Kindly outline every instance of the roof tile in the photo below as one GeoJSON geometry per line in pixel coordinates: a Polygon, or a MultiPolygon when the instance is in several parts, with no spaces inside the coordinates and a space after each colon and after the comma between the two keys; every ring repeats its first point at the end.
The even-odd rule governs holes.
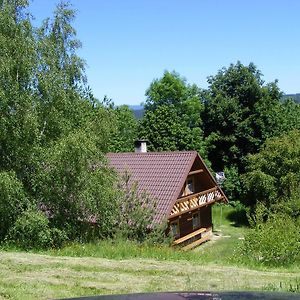
{"type": "Polygon", "coordinates": [[[151,196],[157,200],[157,206],[155,220],[157,222],[161,221],[166,215],[170,207],[173,206],[180,192],[187,175],[190,170],[195,159],[198,155],[196,151],[179,151],[175,152],[159,152],[137,153],[112,153],[106,154],[110,165],[117,170],[117,172],[122,174],[126,169],[132,174],[131,182],[138,181],[138,190],[148,192],[151,196]]]}

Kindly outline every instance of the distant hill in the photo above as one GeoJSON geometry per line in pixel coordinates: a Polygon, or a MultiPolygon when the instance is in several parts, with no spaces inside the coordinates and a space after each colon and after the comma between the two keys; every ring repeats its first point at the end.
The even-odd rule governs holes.
{"type": "Polygon", "coordinates": [[[289,98],[295,99],[293,100],[297,103],[300,103],[300,93],[295,93],[297,94],[287,94],[282,96],[282,99],[285,100],[289,98]]]}
{"type": "MultiPolygon", "coordinates": [[[[144,115],[145,112],[144,107],[143,105],[128,105],[128,106],[133,112],[136,119],[142,119],[144,115]]],[[[297,94],[286,94],[282,96],[282,100],[284,101],[290,98],[292,98],[295,102],[300,104],[300,93],[295,93],[297,94]]]]}
{"type": "Polygon", "coordinates": [[[129,105],[128,107],[132,110],[134,114],[136,119],[141,119],[144,115],[144,107],[141,105],[129,105]]]}

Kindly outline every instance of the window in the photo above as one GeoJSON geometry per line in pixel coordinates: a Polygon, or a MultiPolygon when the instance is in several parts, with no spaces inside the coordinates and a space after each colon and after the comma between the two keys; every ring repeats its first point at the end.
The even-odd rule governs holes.
{"type": "Polygon", "coordinates": [[[194,213],[192,217],[193,227],[193,229],[199,228],[201,224],[200,219],[200,212],[196,212],[198,213],[194,213]]]}
{"type": "Polygon", "coordinates": [[[188,177],[185,183],[185,185],[182,191],[182,196],[186,196],[194,193],[195,192],[194,183],[194,177],[188,177]]]}
{"type": "Polygon", "coordinates": [[[194,183],[193,176],[192,178],[188,178],[187,181],[186,185],[187,193],[188,194],[194,193],[194,183]]]}
{"type": "Polygon", "coordinates": [[[179,237],[180,233],[179,228],[179,220],[174,220],[176,221],[172,221],[170,224],[170,231],[173,237],[179,237]]]}

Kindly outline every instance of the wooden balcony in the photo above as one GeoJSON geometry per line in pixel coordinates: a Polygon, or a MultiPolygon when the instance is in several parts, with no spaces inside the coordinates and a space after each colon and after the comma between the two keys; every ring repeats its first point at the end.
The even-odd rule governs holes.
{"type": "Polygon", "coordinates": [[[215,187],[208,190],[197,193],[192,194],[178,199],[174,206],[173,207],[171,212],[169,218],[173,218],[174,217],[190,211],[192,211],[205,205],[213,203],[217,201],[220,201],[224,199],[224,196],[218,187],[215,187]]]}

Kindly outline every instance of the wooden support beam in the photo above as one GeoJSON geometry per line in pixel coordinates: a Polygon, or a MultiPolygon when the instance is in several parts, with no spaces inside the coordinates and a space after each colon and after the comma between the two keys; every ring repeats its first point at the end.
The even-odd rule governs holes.
{"type": "Polygon", "coordinates": [[[177,245],[192,238],[193,237],[194,237],[206,231],[208,229],[206,228],[201,228],[189,234],[178,239],[173,242],[173,245],[177,245]]]}
{"type": "Polygon", "coordinates": [[[192,249],[201,244],[209,240],[211,238],[209,237],[211,236],[207,235],[203,237],[198,240],[194,241],[194,242],[183,247],[182,250],[186,251],[192,249]]]}
{"type": "Polygon", "coordinates": [[[192,175],[204,172],[204,170],[202,169],[198,169],[198,170],[191,171],[187,174],[189,175],[192,175]]]}

